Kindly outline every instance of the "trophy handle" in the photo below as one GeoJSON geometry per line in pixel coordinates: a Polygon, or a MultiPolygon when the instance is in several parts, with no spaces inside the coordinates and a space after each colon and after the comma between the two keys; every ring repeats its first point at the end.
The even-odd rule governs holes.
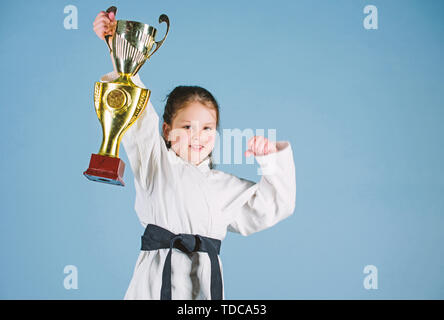
{"type": "MultiPolygon", "coordinates": [[[[118,7],[113,6],[109,7],[106,11],[106,13],[114,12],[114,16],[116,16],[117,8],[118,7]]],[[[108,41],[108,40],[111,36],[110,35],[106,35],[105,37],[105,41],[109,49],[110,53],[112,52],[112,49],[108,41]]]]}
{"type": "Polygon", "coordinates": [[[147,56],[147,60],[160,48],[166,38],[168,34],[170,25],[168,16],[164,14],[162,14],[159,18],[159,23],[165,22],[167,24],[167,28],[166,33],[162,40],[160,41],[156,41],[155,44],[155,49],[147,56]]]}

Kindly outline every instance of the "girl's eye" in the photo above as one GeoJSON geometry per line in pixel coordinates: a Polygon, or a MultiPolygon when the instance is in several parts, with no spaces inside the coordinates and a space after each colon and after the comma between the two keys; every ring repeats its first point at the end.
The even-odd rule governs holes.
{"type": "MultiPolygon", "coordinates": [[[[190,129],[191,126],[190,125],[186,125],[184,126],[183,127],[183,128],[188,129],[190,129]]],[[[212,130],[212,128],[210,127],[206,127],[203,129],[208,130],[212,130]]]]}

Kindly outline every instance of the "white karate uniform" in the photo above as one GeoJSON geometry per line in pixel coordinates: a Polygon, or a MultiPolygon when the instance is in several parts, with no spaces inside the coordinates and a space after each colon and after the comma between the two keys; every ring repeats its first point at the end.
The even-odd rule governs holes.
{"type": "MultiPolygon", "coordinates": [[[[135,210],[144,228],[149,224],[155,224],[174,233],[197,234],[208,237],[223,240],[227,231],[237,232],[245,236],[270,227],[292,214],[295,208],[296,192],[296,177],[292,149],[289,141],[276,141],[278,152],[262,156],[254,156],[264,172],[258,184],[209,167],[209,156],[197,166],[182,159],[171,149],[167,148],[158,128],[159,118],[150,101],[145,109],[133,125],[127,130],[122,139],[133,173],[136,193],[135,210]],[[267,168],[272,170],[267,173],[267,168]]],[[[210,299],[210,260],[207,253],[199,252],[187,254],[173,248],[171,269],[172,299],[210,299]]],[[[160,299],[163,266],[169,249],[140,252],[129,287],[125,295],[124,299],[160,299]]],[[[117,78],[118,74],[114,71],[102,77],[103,83],[117,78]]],[[[145,87],[137,74],[133,79],[136,86],[145,87]]]]}

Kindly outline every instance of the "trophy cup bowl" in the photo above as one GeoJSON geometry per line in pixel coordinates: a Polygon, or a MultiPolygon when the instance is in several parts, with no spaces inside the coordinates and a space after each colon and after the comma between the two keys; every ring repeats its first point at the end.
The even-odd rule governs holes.
{"type": "Polygon", "coordinates": [[[165,36],[161,41],[155,42],[157,30],[150,25],[134,21],[118,20],[114,30],[114,35],[112,41],[112,46],[110,49],[117,71],[121,75],[127,75],[131,77],[135,75],[146,61],[158,50],[163,43],[169,31],[169,20],[167,16],[163,14],[159,17],[159,23],[165,22],[167,25],[167,30],[165,36]]]}
{"type": "Polygon", "coordinates": [[[146,107],[151,91],[137,86],[132,82],[131,77],[136,75],[145,62],[158,50],[163,43],[169,31],[169,18],[163,14],[159,18],[159,23],[165,22],[167,26],[166,34],[161,41],[155,41],[157,30],[152,26],[135,21],[119,20],[114,26],[112,38],[112,45],[110,46],[107,38],[106,41],[108,46],[119,77],[111,82],[96,82],[94,90],[94,104],[97,116],[102,126],[102,143],[98,153],[91,155],[89,168],[83,173],[89,180],[111,184],[124,186],[123,177],[125,164],[119,157],[119,148],[122,136],[134,123],[146,107]]]}

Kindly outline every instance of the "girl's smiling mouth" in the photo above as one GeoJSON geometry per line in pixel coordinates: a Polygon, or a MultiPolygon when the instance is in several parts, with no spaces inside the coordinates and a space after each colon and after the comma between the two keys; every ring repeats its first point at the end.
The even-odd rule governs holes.
{"type": "Polygon", "coordinates": [[[189,149],[190,148],[195,151],[200,151],[204,148],[203,147],[202,145],[189,145],[189,149]]]}

